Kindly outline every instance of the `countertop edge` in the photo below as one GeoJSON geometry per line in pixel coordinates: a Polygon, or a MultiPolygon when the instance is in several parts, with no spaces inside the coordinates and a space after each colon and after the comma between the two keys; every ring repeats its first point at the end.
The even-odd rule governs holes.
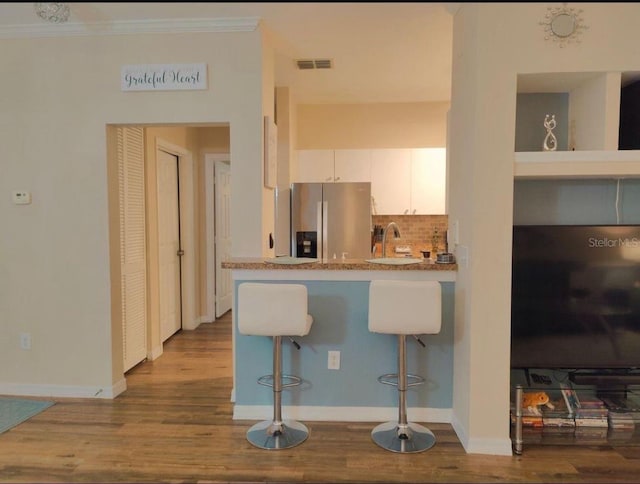
{"type": "Polygon", "coordinates": [[[221,263],[222,269],[262,270],[319,271],[434,271],[457,272],[459,266],[455,263],[444,264],[432,262],[424,262],[409,264],[404,264],[394,265],[371,263],[361,259],[351,259],[325,262],[315,261],[307,263],[293,264],[282,264],[266,262],[261,258],[234,258],[221,263]]]}

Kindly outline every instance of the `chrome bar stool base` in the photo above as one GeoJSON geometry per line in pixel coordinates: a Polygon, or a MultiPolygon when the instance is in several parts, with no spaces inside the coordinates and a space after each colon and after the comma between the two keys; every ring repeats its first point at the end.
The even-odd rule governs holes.
{"type": "Polygon", "coordinates": [[[298,445],[305,441],[309,435],[309,430],[305,425],[297,421],[287,420],[281,423],[277,423],[271,420],[260,422],[252,426],[247,432],[246,436],[248,441],[253,445],[259,448],[268,450],[275,449],[287,449],[298,445]]]}
{"type": "Polygon", "coordinates": [[[372,440],[378,445],[383,448],[390,451],[400,453],[415,453],[427,450],[435,445],[436,439],[433,433],[427,428],[416,423],[410,422],[405,425],[401,425],[396,421],[392,421],[380,424],[373,429],[371,433],[372,440]]]}

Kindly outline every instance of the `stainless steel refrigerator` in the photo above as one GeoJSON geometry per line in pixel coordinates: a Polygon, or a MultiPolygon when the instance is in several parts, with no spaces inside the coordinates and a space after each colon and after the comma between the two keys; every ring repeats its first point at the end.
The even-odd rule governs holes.
{"type": "Polygon", "coordinates": [[[335,258],[371,258],[371,232],[372,228],[371,207],[371,184],[367,182],[358,183],[292,183],[291,188],[291,256],[316,258],[325,261],[335,258]]]}

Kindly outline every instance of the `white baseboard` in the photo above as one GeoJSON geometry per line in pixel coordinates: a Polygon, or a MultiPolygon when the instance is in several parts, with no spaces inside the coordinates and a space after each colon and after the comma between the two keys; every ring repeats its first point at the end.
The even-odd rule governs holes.
{"type": "Polygon", "coordinates": [[[112,399],[126,390],[126,381],[124,378],[109,387],[58,385],[19,384],[9,383],[0,383],[0,394],[4,395],[23,396],[53,397],[66,398],[89,398],[112,399]]]}
{"type": "Polygon", "coordinates": [[[147,356],[150,361],[153,361],[160,357],[163,353],[163,347],[161,343],[160,345],[151,349],[147,356]]]}
{"type": "Polygon", "coordinates": [[[470,438],[465,449],[468,454],[484,454],[491,455],[512,456],[512,444],[510,438],[499,439],[501,438],[470,438]]]}
{"type": "MultiPolygon", "coordinates": [[[[365,422],[388,421],[398,419],[398,407],[346,407],[340,406],[336,407],[318,406],[282,406],[282,415],[286,419],[317,421],[365,422]]],[[[451,423],[451,409],[425,408],[407,408],[407,416],[409,421],[422,422],[451,423]]],[[[266,420],[271,418],[273,414],[273,407],[269,405],[234,405],[233,420],[266,420]]]]}
{"type": "Polygon", "coordinates": [[[452,426],[465,450],[469,454],[477,454],[496,455],[511,456],[513,451],[511,438],[481,438],[469,437],[464,427],[454,415],[452,418],[452,426]]]}
{"type": "Polygon", "coordinates": [[[182,323],[182,329],[190,331],[193,330],[197,329],[201,322],[200,318],[198,318],[192,321],[187,321],[182,323]]]}

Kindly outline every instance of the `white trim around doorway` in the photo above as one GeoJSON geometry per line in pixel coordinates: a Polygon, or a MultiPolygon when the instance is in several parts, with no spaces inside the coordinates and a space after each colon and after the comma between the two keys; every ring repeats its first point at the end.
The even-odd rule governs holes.
{"type": "Polygon", "coordinates": [[[215,271],[216,266],[215,255],[215,196],[214,173],[215,162],[219,161],[224,162],[230,162],[230,153],[207,153],[205,157],[205,221],[206,255],[206,314],[201,320],[212,322],[216,320],[215,301],[216,290],[215,271]]]}

